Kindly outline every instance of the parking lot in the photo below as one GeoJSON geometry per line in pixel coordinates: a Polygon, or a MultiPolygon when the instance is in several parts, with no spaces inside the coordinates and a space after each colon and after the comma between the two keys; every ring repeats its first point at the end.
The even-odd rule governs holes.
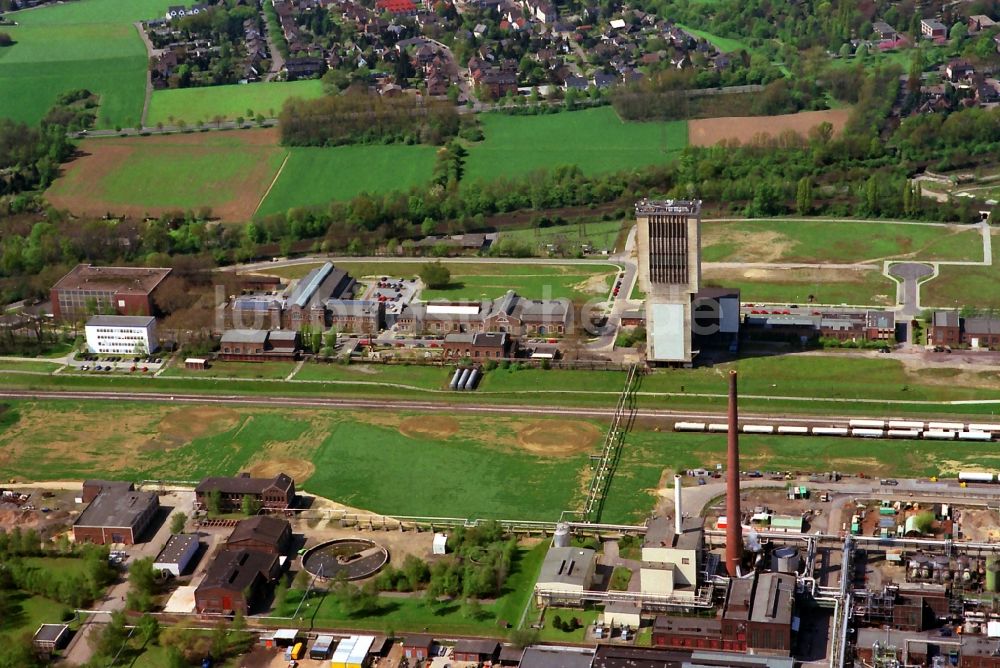
{"type": "Polygon", "coordinates": [[[169,359],[160,355],[142,356],[100,355],[89,353],[76,354],[70,361],[68,365],[71,370],[76,372],[105,373],[115,372],[146,373],[153,374],[160,370],[169,359]]]}

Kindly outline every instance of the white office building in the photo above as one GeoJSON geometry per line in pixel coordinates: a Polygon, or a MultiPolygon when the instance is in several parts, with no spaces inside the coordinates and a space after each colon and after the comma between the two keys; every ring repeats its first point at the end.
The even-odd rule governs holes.
{"type": "Polygon", "coordinates": [[[149,354],[159,347],[156,330],[156,319],[151,316],[130,316],[98,315],[89,319],[85,328],[87,344],[90,352],[100,354],[129,355],[149,354]]]}

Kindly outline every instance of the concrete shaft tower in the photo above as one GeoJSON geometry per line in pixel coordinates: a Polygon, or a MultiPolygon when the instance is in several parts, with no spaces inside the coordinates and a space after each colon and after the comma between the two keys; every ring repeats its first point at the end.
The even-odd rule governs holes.
{"type": "Polygon", "coordinates": [[[690,365],[692,358],[691,331],[693,298],[700,288],[701,272],[700,223],[700,201],[672,200],[644,200],[636,203],[637,233],[637,247],[639,266],[638,284],[646,294],[647,356],[648,361],[690,365]]]}

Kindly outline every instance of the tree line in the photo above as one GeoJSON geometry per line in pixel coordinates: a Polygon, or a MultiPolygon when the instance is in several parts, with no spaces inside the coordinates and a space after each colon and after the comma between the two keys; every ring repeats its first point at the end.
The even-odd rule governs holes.
{"type": "Polygon", "coordinates": [[[460,123],[457,109],[449,101],[424,99],[409,95],[386,97],[362,88],[349,88],[344,94],[324,96],[313,100],[294,98],[286,101],[279,116],[279,125],[282,144],[294,146],[333,146],[355,143],[421,143],[437,145],[458,134],[460,123]]]}

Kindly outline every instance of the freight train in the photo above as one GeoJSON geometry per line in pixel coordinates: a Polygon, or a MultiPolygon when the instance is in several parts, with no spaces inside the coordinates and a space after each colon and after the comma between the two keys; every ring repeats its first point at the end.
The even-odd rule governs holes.
{"type": "MultiPolygon", "coordinates": [[[[740,432],[747,434],[762,434],[832,436],[864,438],[883,438],[976,441],[990,441],[1000,438],[1000,424],[904,420],[850,419],[846,426],[809,426],[745,424],[740,427],[740,432]]],[[[728,431],[727,423],[714,423],[679,421],[674,424],[674,430],[680,432],[699,432],[722,433],[728,431]]]]}

